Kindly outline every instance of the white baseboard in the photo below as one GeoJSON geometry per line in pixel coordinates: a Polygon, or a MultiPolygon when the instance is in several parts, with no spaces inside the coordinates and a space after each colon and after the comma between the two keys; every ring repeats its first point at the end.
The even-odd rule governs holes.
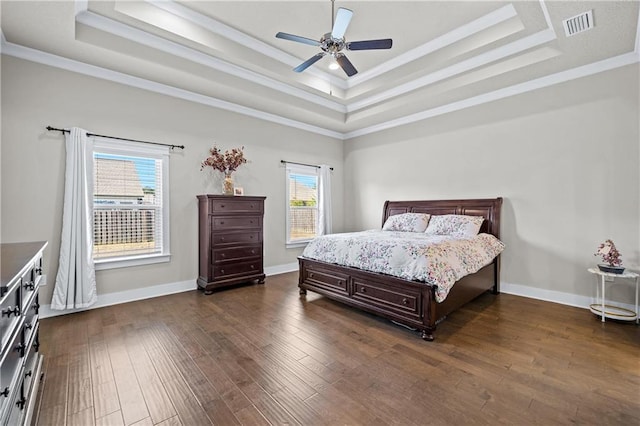
{"type": "Polygon", "coordinates": [[[299,268],[298,263],[299,262],[289,263],[290,264],[278,265],[269,267],[265,267],[265,273],[267,276],[276,275],[284,273],[298,271],[299,268]]]}
{"type": "MultiPolygon", "coordinates": [[[[500,292],[530,298],[581,308],[588,309],[590,304],[598,303],[595,297],[591,297],[538,288],[516,284],[501,282],[500,287],[500,292]]],[[[626,303],[615,302],[615,305],[634,311],[635,311],[635,305],[626,303]]]]}
{"type": "Polygon", "coordinates": [[[149,287],[139,288],[119,292],[107,293],[98,295],[96,304],[92,305],[91,307],[67,310],[52,310],[49,304],[42,304],[39,311],[40,318],[45,318],[83,311],[129,302],[193,290],[197,289],[196,279],[191,280],[157,285],[149,287]]]}
{"type": "MultiPolygon", "coordinates": [[[[39,313],[41,318],[45,318],[72,313],[140,300],[188,291],[197,289],[196,278],[192,280],[162,284],[154,286],[98,295],[98,300],[96,304],[88,308],[60,311],[51,309],[49,304],[41,305],[39,313]]],[[[501,282],[500,291],[504,293],[582,308],[589,309],[589,305],[596,302],[595,298],[516,284],[501,282]]],[[[270,276],[298,270],[298,262],[273,266],[265,268],[265,275],[270,276]]],[[[615,304],[630,310],[635,310],[635,305],[622,303],[615,304]]]]}
{"type": "MultiPolygon", "coordinates": [[[[163,284],[147,287],[134,289],[118,292],[99,294],[97,298],[97,303],[90,307],[68,310],[52,310],[49,304],[42,304],[39,311],[40,318],[46,318],[78,312],[124,303],[178,293],[197,289],[196,278],[192,280],[163,284]]],[[[274,266],[265,268],[265,274],[269,276],[298,270],[298,262],[287,264],[274,266]]]]}

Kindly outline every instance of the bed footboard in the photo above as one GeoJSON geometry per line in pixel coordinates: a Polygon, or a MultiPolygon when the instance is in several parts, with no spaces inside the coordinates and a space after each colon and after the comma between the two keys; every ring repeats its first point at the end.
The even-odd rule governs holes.
{"type": "Polygon", "coordinates": [[[455,284],[448,296],[442,303],[436,303],[434,289],[431,285],[402,279],[382,274],[363,271],[355,268],[341,266],[299,257],[299,289],[301,296],[310,290],[345,304],[419,330],[423,339],[429,341],[433,341],[437,323],[451,312],[489,290],[495,290],[497,281],[495,274],[497,259],[491,264],[486,266],[476,273],[463,278],[455,284]]]}

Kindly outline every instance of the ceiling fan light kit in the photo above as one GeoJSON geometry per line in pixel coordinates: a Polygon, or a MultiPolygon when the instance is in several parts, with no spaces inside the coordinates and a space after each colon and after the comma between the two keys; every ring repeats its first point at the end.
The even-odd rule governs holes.
{"type": "Polygon", "coordinates": [[[322,58],[327,55],[331,56],[349,77],[355,75],[358,71],[341,50],[361,50],[390,49],[392,46],[392,39],[382,39],[347,42],[344,37],[354,12],[345,8],[339,8],[333,20],[333,12],[334,0],[332,0],[332,31],[323,35],[319,41],[312,39],[291,34],[280,32],[276,33],[276,38],[287,40],[319,47],[322,51],[307,60],[292,70],[296,72],[302,72],[310,66],[322,58]]]}

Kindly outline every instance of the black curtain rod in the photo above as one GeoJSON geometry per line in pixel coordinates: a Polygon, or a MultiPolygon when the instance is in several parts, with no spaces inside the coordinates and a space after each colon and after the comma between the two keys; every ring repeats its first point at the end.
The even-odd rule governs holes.
{"type": "MultiPolygon", "coordinates": [[[[148,141],[137,140],[131,139],[112,136],[103,135],[92,133],[87,132],[87,136],[95,136],[112,139],[127,141],[142,143],[163,146],[167,146],[172,149],[176,148],[185,149],[184,145],[177,145],[161,143],[148,141]]],[[[46,129],[49,131],[59,131],[63,133],[69,133],[70,131],[66,129],[55,128],[51,126],[47,126],[46,129]]]]}
{"type": "MultiPolygon", "coordinates": [[[[281,163],[284,164],[294,164],[299,165],[312,167],[319,168],[321,167],[317,165],[306,164],[304,163],[293,162],[289,161],[281,160],[281,163]]],[[[330,167],[330,170],[332,171],[335,169],[332,167],[330,167]]]]}

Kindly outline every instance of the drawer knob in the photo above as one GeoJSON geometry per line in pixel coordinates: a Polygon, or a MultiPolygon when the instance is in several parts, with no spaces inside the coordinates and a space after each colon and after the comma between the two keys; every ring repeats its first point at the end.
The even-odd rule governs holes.
{"type": "Polygon", "coordinates": [[[29,282],[25,284],[23,286],[26,290],[33,291],[34,291],[35,287],[34,286],[34,282],[29,282]]]}
{"type": "Polygon", "coordinates": [[[250,266],[251,269],[255,269],[255,266],[254,265],[250,265],[250,266]]]}
{"type": "Polygon", "coordinates": [[[224,254],[223,252],[221,255],[222,258],[225,258],[226,256],[225,252],[224,254]]]}
{"type": "Polygon", "coordinates": [[[17,406],[22,410],[24,407],[26,402],[26,398],[25,397],[21,397],[18,401],[17,399],[16,406],[17,406]]]}
{"type": "Polygon", "coordinates": [[[13,350],[17,352],[21,352],[21,357],[23,356],[22,352],[24,348],[24,345],[21,343],[20,343],[14,347],[13,350]]]}
{"type": "Polygon", "coordinates": [[[37,315],[39,310],[40,305],[39,303],[35,303],[32,307],[34,310],[37,315]]]}
{"type": "Polygon", "coordinates": [[[28,324],[26,324],[25,327],[28,331],[29,330],[33,329],[33,324],[31,323],[28,324]]]}
{"type": "Polygon", "coordinates": [[[338,285],[343,285],[344,283],[344,281],[340,280],[337,281],[338,285]]]}
{"type": "Polygon", "coordinates": [[[250,208],[253,209],[254,207],[254,205],[252,204],[250,204],[250,208]]]}
{"type": "Polygon", "coordinates": [[[224,274],[225,273],[224,269],[222,269],[220,270],[221,274],[224,274]]]}
{"type": "Polygon", "coordinates": [[[29,370],[29,371],[25,373],[25,377],[29,377],[32,376],[32,370],[29,370]]]}
{"type": "Polygon", "coordinates": [[[255,222],[252,220],[250,220],[250,223],[252,224],[255,222]]]}
{"type": "Polygon", "coordinates": [[[361,291],[362,293],[366,293],[366,287],[361,287],[361,291]]]}
{"type": "Polygon", "coordinates": [[[5,396],[3,397],[8,397],[9,395],[9,387],[5,387],[3,391],[1,393],[0,391],[0,395],[5,396]]]}
{"type": "Polygon", "coordinates": [[[220,205],[221,208],[225,208],[225,205],[223,204],[220,205]]]}
{"type": "Polygon", "coordinates": [[[255,237],[252,235],[251,234],[250,239],[253,239],[255,237]]]}
{"type": "Polygon", "coordinates": [[[2,310],[2,316],[5,317],[3,316],[11,317],[11,315],[19,316],[20,314],[20,307],[16,305],[14,309],[8,308],[4,310],[2,310]]]}
{"type": "Polygon", "coordinates": [[[251,254],[255,254],[255,250],[251,250],[251,254]]]}
{"type": "Polygon", "coordinates": [[[313,273],[309,273],[309,278],[313,278],[314,276],[314,274],[313,273]]]}
{"type": "Polygon", "coordinates": [[[408,300],[407,298],[403,298],[402,301],[403,304],[406,305],[408,304],[408,300]]]}
{"type": "Polygon", "coordinates": [[[35,273],[39,275],[42,274],[42,269],[41,267],[37,267],[36,269],[35,267],[35,273]]]}
{"type": "Polygon", "coordinates": [[[33,342],[32,346],[37,353],[39,350],[39,348],[40,344],[38,340],[37,340],[33,342]]]}
{"type": "Polygon", "coordinates": [[[224,221],[220,221],[220,224],[224,224],[225,222],[224,221]]]}
{"type": "Polygon", "coordinates": [[[221,237],[221,241],[225,241],[225,237],[223,237],[225,236],[221,237]]]}

